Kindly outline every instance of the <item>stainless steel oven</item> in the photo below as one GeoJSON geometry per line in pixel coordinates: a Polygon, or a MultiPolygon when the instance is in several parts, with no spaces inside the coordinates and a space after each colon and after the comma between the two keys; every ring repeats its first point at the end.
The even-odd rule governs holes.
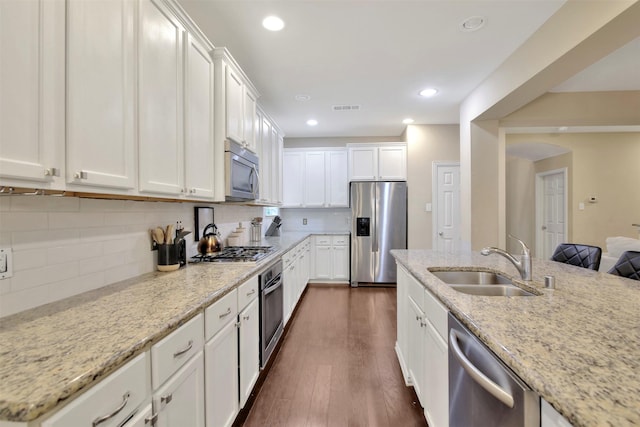
{"type": "Polygon", "coordinates": [[[239,201],[254,200],[259,198],[259,161],[258,157],[238,144],[231,141],[225,141],[225,199],[228,201],[239,201]]]}
{"type": "Polygon", "coordinates": [[[262,368],[264,368],[281,337],[283,332],[283,293],[282,270],[282,262],[278,261],[259,276],[260,292],[260,363],[262,368]]]}

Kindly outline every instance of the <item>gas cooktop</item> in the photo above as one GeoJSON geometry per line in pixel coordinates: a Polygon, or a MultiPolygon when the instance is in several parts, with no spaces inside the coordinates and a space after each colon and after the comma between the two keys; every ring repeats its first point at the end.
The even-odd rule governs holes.
{"type": "Polygon", "coordinates": [[[268,256],[272,252],[274,251],[274,248],[270,246],[230,246],[224,248],[219,252],[208,255],[197,255],[191,258],[191,263],[206,262],[256,262],[268,256]]]}

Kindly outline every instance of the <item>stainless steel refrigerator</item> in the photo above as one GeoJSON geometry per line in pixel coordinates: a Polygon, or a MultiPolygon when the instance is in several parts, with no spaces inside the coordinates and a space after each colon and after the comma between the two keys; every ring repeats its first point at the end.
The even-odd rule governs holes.
{"type": "Polygon", "coordinates": [[[388,251],[392,249],[407,249],[407,189],[406,182],[369,182],[351,182],[350,191],[350,202],[352,223],[351,238],[351,286],[374,285],[390,286],[396,283],[396,266],[395,261],[388,251]]]}

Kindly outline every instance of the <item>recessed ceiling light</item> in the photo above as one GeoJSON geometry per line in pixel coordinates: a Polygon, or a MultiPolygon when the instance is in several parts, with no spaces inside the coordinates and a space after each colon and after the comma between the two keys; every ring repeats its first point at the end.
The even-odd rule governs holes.
{"type": "Polygon", "coordinates": [[[438,90],[434,88],[427,88],[423,90],[419,93],[419,94],[424,97],[431,97],[435,96],[438,92],[438,90]]]}
{"type": "Polygon", "coordinates": [[[294,99],[297,101],[309,101],[311,98],[311,96],[304,94],[297,94],[299,95],[295,95],[294,99]]]}
{"type": "Polygon", "coordinates": [[[283,29],[285,25],[283,20],[281,18],[271,15],[273,16],[267,16],[267,17],[263,19],[262,24],[265,29],[272,31],[279,31],[283,29]]]}
{"type": "Polygon", "coordinates": [[[410,118],[406,118],[401,122],[404,124],[410,124],[414,123],[414,119],[410,118]]]}
{"type": "Polygon", "coordinates": [[[306,121],[306,124],[309,126],[316,126],[318,123],[318,121],[314,119],[310,119],[306,121]]]}
{"type": "Polygon", "coordinates": [[[484,26],[486,22],[486,18],[482,16],[473,16],[464,20],[460,25],[460,30],[464,32],[471,32],[476,31],[480,29],[484,26]]]}

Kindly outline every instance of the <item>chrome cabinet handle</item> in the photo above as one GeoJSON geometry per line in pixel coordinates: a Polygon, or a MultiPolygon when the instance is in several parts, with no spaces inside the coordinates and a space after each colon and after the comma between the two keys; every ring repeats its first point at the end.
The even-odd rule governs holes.
{"type": "Polygon", "coordinates": [[[79,171],[75,173],[74,176],[75,179],[88,179],[88,173],[85,171],[79,171]]]}
{"type": "Polygon", "coordinates": [[[172,400],[172,394],[167,394],[169,395],[161,396],[161,403],[167,404],[171,402],[172,400]]]}
{"type": "Polygon", "coordinates": [[[231,307],[228,307],[227,311],[226,312],[219,315],[219,319],[221,319],[229,315],[230,313],[231,315],[231,307]]]}
{"type": "Polygon", "coordinates": [[[174,358],[178,357],[189,351],[193,346],[193,340],[189,340],[187,347],[174,353],[174,358]]]}
{"type": "Polygon", "coordinates": [[[245,295],[249,296],[253,295],[256,291],[256,289],[253,289],[245,295]]]}
{"type": "Polygon", "coordinates": [[[243,316],[244,321],[245,320],[249,320],[250,318],[250,316],[246,315],[248,316],[243,316]]]}
{"type": "Polygon", "coordinates": [[[127,391],[123,396],[123,401],[121,405],[117,407],[114,411],[109,414],[96,418],[92,423],[92,427],[95,427],[104,422],[112,418],[122,411],[127,404],[130,397],[130,392],[127,391]]]}
{"type": "Polygon", "coordinates": [[[60,175],[60,170],[57,168],[47,168],[49,169],[45,169],[44,174],[46,176],[52,176],[59,177],[60,175]]]}
{"type": "Polygon", "coordinates": [[[497,384],[487,377],[475,366],[466,358],[458,344],[458,339],[461,338],[459,334],[455,329],[451,329],[449,333],[449,341],[454,355],[466,372],[482,387],[488,392],[511,409],[514,405],[514,398],[497,384]]]}

